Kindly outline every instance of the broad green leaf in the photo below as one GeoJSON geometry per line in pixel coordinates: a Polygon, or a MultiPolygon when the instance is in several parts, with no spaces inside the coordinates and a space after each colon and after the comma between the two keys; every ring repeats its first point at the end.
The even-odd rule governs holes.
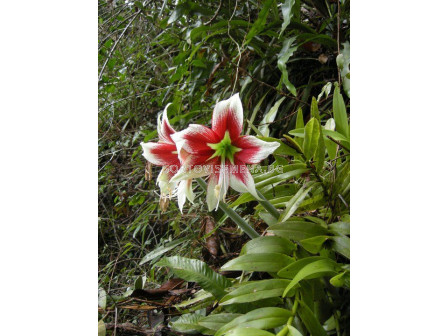
{"type": "MultiPolygon", "coordinates": [[[[274,176],[271,177],[263,180],[257,183],[255,183],[256,188],[258,189],[264,186],[271,184],[273,184],[286,181],[288,179],[299,176],[309,170],[308,168],[302,168],[300,169],[293,170],[291,171],[287,171],[283,173],[279,174],[278,171],[274,171],[274,176]]],[[[285,171],[287,167],[283,167],[283,171],[285,171]]]]}
{"type": "Polygon", "coordinates": [[[200,314],[196,313],[191,313],[193,314],[185,314],[181,315],[178,319],[170,323],[172,329],[175,331],[183,333],[202,333],[206,328],[198,324],[198,321],[204,317],[200,314]]]}
{"type": "Polygon", "coordinates": [[[295,212],[299,207],[312,188],[312,186],[308,186],[308,188],[305,184],[289,201],[286,206],[286,208],[282,214],[281,215],[279,219],[280,222],[283,222],[289,219],[295,212]]]}
{"type": "Polygon", "coordinates": [[[260,12],[257,19],[249,31],[245,38],[245,42],[244,45],[248,45],[251,41],[253,37],[254,37],[259,33],[265,28],[266,21],[270,8],[275,0],[265,0],[263,4],[263,7],[260,12]]]}
{"type": "MultiPolygon", "coordinates": [[[[260,211],[259,214],[259,216],[268,226],[276,224],[278,221],[278,219],[266,211],[260,211]]],[[[265,252],[274,252],[279,253],[278,251],[274,250],[270,250],[265,252]]],[[[264,250],[260,250],[256,253],[260,253],[264,250]]]]}
{"type": "Polygon", "coordinates": [[[252,311],[256,309],[268,307],[275,307],[283,304],[283,299],[279,296],[273,297],[251,302],[241,303],[236,303],[228,305],[223,305],[224,310],[231,313],[240,313],[245,314],[252,311]]]}
{"type": "Polygon", "coordinates": [[[280,223],[278,223],[269,227],[268,232],[271,232],[279,236],[297,241],[300,241],[304,239],[309,238],[316,236],[328,234],[328,230],[323,227],[314,223],[301,220],[291,220],[280,223]]]}
{"type": "MultiPolygon", "coordinates": [[[[304,129],[304,127],[303,112],[301,106],[298,110],[296,117],[295,128],[298,129],[304,129]]],[[[303,138],[298,138],[298,137],[294,139],[299,143],[301,149],[302,147],[303,149],[303,138]]]]}
{"type": "Polygon", "coordinates": [[[332,260],[327,258],[327,259],[318,260],[308,264],[301,269],[294,277],[286,288],[283,294],[284,297],[288,295],[289,291],[297,287],[300,281],[304,279],[312,279],[320,277],[326,275],[335,274],[340,268],[338,264],[332,260]]]}
{"type": "Polygon", "coordinates": [[[230,330],[227,334],[226,332],[226,336],[275,336],[275,335],[269,332],[255,328],[248,327],[244,327],[242,328],[237,328],[230,330]]]}
{"type": "Polygon", "coordinates": [[[292,10],[295,3],[295,0],[284,0],[284,2],[281,6],[281,9],[283,17],[283,21],[281,29],[279,35],[283,35],[282,34],[289,24],[293,15],[293,10],[292,10]]]}
{"type": "Polygon", "coordinates": [[[293,84],[289,81],[288,76],[286,65],[287,62],[292,55],[297,50],[298,46],[292,47],[291,48],[291,44],[298,38],[294,37],[290,37],[292,38],[285,39],[283,43],[283,47],[278,55],[278,59],[277,64],[278,67],[282,73],[281,80],[285,85],[290,92],[295,96],[297,96],[297,91],[293,84]]]}
{"type": "Polygon", "coordinates": [[[104,322],[102,321],[104,320],[99,320],[98,323],[98,336],[106,336],[106,327],[104,322]]]}
{"type": "MultiPolygon", "coordinates": [[[[278,171],[274,170],[269,171],[264,173],[258,174],[254,177],[254,182],[259,185],[262,182],[269,178],[274,177],[278,175],[278,171]]],[[[302,163],[294,163],[287,166],[282,167],[284,173],[299,169],[306,169],[306,164],[302,163]]]]}
{"type": "Polygon", "coordinates": [[[348,270],[346,270],[339,274],[338,274],[330,279],[330,282],[333,286],[338,287],[347,286],[345,287],[350,288],[350,271],[348,270]]]}
{"type": "Polygon", "coordinates": [[[243,328],[248,327],[262,329],[272,329],[282,325],[286,323],[288,319],[291,315],[291,312],[285,309],[281,308],[271,307],[266,308],[262,308],[254,310],[246,314],[235,319],[218,330],[215,336],[219,336],[223,335],[232,329],[237,328],[243,328]]]}
{"type": "Polygon", "coordinates": [[[278,110],[279,107],[286,97],[283,97],[277,101],[266,114],[263,118],[261,122],[261,127],[260,125],[259,130],[263,136],[268,137],[269,135],[269,125],[274,121],[277,114],[278,110]]]}
{"type": "Polygon", "coordinates": [[[156,264],[158,266],[165,266],[170,268],[178,277],[191,282],[197,282],[203,289],[212,293],[215,297],[220,298],[226,294],[224,289],[230,286],[231,282],[225,277],[215,272],[206,264],[203,261],[176,256],[174,257],[166,257],[156,264]]]}
{"type": "Polygon", "coordinates": [[[241,315],[242,314],[225,313],[221,313],[219,314],[215,314],[199,319],[198,323],[199,325],[211,330],[216,331],[218,330],[225,325],[241,315]]]}
{"type": "Polygon", "coordinates": [[[328,225],[330,232],[339,234],[344,235],[349,235],[350,233],[350,223],[348,222],[341,222],[343,221],[334,223],[328,225]]]}
{"type": "Polygon", "coordinates": [[[303,301],[299,301],[298,314],[305,325],[305,326],[312,336],[327,336],[327,332],[324,330],[316,316],[314,314],[303,301]]]}
{"type": "Polygon", "coordinates": [[[273,297],[277,297],[281,296],[284,290],[289,283],[289,280],[277,279],[268,279],[270,280],[253,281],[245,283],[223,297],[220,302],[221,305],[226,305],[236,303],[242,303],[251,302],[273,297]]]}
{"type": "Polygon", "coordinates": [[[350,238],[349,238],[345,236],[335,236],[331,238],[334,242],[333,247],[334,250],[349,259],[350,259],[350,238]]]}
{"type": "Polygon", "coordinates": [[[286,278],[293,279],[296,274],[304,267],[309,264],[319,260],[327,259],[326,257],[320,256],[311,256],[313,257],[308,257],[300,259],[280,270],[277,274],[279,276],[283,278],[286,278]]]}
{"type": "Polygon", "coordinates": [[[303,336],[302,333],[300,333],[297,329],[290,325],[288,325],[288,332],[287,336],[303,336]]]}
{"type": "Polygon", "coordinates": [[[347,114],[344,101],[342,95],[341,95],[339,86],[335,83],[335,89],[333,99],[333,109],[334,117],[336,125],[336,131],[342,134],[348,139],[350,138],[349,131],[349,126],[348,121],[347,114]]]}
{"type": "Polygon", "coordinates": [[[313,254],[318,254],[322,247],[322,245],[331,237],[327,236],[316,236],[311,238],[305,239],[300,241],[300,245],[304,248],[309,252],[313,254]]]}
{"type": "Polygon", "coordinates": [[[242,255],[228,262],[224,265],[222,267],[223,270],[256,271],[259,272],[276,272],[283,268],[294,261],[292,258],[280,253],[260,253],[256,254],[248,254],[242,255]]]}
{"type": "Polygon", "coordinates": [[[303,112],[301,106],[298,110],[296,118],[296,122],[295,125],[296,129],[303,128],[304,128],[303,112]]]}
{"type": "Polygon", "coordinates": [[[325,145],[324,138],[321,130],[319,133],[318,145],[315,156],[314,155],[315,160],[315,164],[316,170],[319,174],[324,166],[325,160],[325,145]]]}
{"type": "Polygon", "coordinates": [[[314,119],[315,117],[320,123],[320,115],[318,107],[318,105],[317,101],[315,97],[312,97],[311,110],[311,115],[314,119]]]}
{"type": "Polygon", "coordinates": [[[345,143],[349,144],[349,140],[345,136],[338,132],[333,130],[327,129],[326,128],[323,130],[323,134],[327,137],[331,137],[335,140],[341,141],[342,144],[346,144],[345,143]]]}
{"type": "Polygon", "coordinates": [[[280,253],[290,255],[292,251],[296,250],[297,246],[289,240],[281,237],[275,236],[263,236],[251,240],[246,243],[241,250],[240,254],[242,255],[244,254],[267,253],[280,253]]]}
{"type": "Polygon", "coordinates": [[[321,128],[319,121],[315,118],[311,118],[305,127],[305,134],[303,147],[305,156],[309,161],[313,157],[318,147],[319,141],[319,137],[321,132],[320,128],[321,128]]]}
{"type": "Polygon", "coordinates": [[[305,136],[305,128],[303,127],[301,128],[297,128],[293,130],[289,131],[290,134],[303,139],[305,136]]]}

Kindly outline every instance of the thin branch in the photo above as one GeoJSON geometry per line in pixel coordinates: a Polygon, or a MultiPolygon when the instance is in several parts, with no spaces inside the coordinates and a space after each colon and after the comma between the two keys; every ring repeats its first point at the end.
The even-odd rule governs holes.
{"type": "Polygon", "coordinates": [[[211,19],[204,24],[204,25],[208,25],[212,23],[216,18],[219,13],[220,10],[222,6],[222,0],[220,0],[220,2],[218,8],[211,19]]]}
{"type": "Polygon", "coordinates": [[[98,79],[98,81],[101,79],[104,72],[105,68],[109,61],[112,55],[121,39],[124,35],[124,34],[130,26],[141,11],[140,8],[134,15],[131,20],[120,35],[115,43],[111,49],[111,50],[100,72],[98,79]]]}

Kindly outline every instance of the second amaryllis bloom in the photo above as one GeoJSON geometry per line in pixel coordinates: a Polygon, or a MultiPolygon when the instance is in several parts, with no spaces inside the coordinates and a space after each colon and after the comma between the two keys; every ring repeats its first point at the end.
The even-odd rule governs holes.
{"type": "Polygon", "coordinates": [[[248,192],[258,198],[253,179],[246,165],[258,163],[276,150],[280,144],[276,142],[265,142],[253,136],[247,136],[241,135],[243,127],[243,107],[238,93],[228,99],[217,103],[213,112],[211,129],[202,125],[193,124],[183,131],[173,134],[172,138],[176,144],[178,153],[182,153],[182,166],[176,175],[169,182],[175,182],[209,175],[207,194],[207,202],[209,210],[217,209],[220,200],[224,201],[229,186],[239,192],[248,192]]]}
{"type": "Polygon", "coordinates": [[[179,209],[182,210],[187,197],[193,203],[194,199],[194,195],[192,187],[192,180],[188,179],[180,182],[169,181],[179,170],[183,156],[178,154],[176,145],[172,138],[176,132],[171,126],[167,117],[167,110],[169,103],[165,108],[162,114],[158,116],[158,123],[157,128],[159,139],[158,143],[150,142],[141,144],[143,151],[143,155],[147,161],[156,166],[162,166],[162,169],[157,179],[157,183],[160,188],[161,206],[166,203],[172,197],[177,195],[179,209]]]}

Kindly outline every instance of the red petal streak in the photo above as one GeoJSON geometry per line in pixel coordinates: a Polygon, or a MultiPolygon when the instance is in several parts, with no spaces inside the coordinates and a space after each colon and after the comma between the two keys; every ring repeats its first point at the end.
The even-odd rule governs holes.
{"type": "Polygon", "coordinates": [[[155,165],[161,166],[170,165],[178,165],[180,164],[178,156],[176,153],[176,147],[174,144],[160,143],[147,143],[142,145],[144,150],[144,155],[146,159],[150,162],[155,165]]]}
{"type": "Polygon", "coordinates": [[[162,122],[162,125],[161,134],[159,134],[160,140],[164,141],[165,142],[174,144],[174,142],[171,138],[171,135],[176,132],[175,131],[169,124],[165,118],[162,122]]]}
{"type": "Polygon", "coordinates": [[[181,138],[185,140],[183,147],[186,151],[192,154],[199,154],[208,155],[208,157],[212,156],[214,152],[207,144],[210,143],[216,143],[220,141],[214,131],[209,128],[205,126],[199,125],[191,125],[185,130],[180,133],[181,138]]]}
{"type": "Polygon", "coordinates": [[[248,175],[250,175],[250,173],[246,165],[241,161],[237,159],[236,159],[234,165],[229,165],[229,170],[231,175],[235,177],[244,184],[247,184],[248,180],[248,175]]]}
{"type": "Polygon", "coordinates": [[[262,160],[257,159],[257,154],[261,151],[261,147],[256,145],[251,141],[251,137],[245,136],[241,136],[235,141],[233,145],[241,149],[242,150],[235,154],[235,158],[240,161],[249,164],[253,164],[258,163],[262,160]]]}
{"type": "Polygon", "coordinates": [[[242,125],[237,119],[235,114],[233,110],[231,110],[229,106],[221,115],[212,121],[212,129],[219,137],[221,140],[224,136],[226,131],[229,131],[230,138],[234,141],[239,137],[242,131],[242,125]]]}

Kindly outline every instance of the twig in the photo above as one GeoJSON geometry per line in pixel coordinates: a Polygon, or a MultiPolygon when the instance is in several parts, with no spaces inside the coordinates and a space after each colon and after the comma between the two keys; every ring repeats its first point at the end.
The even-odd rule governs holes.
{"type": "Polygon", "coordinates": [[[101,70],[98,78],[98,82],[101,79],[104,72],[106,66],[116,48],[119,42],[124,35],[124,34],[130,26],[141,11],[141,9],[139,9],[134,15],[131,20],[120,35],[115,43],[112,48],[101,70]]]}
{"type": "Polygon", "coordinates": [[[349,153],[350,153],[350,150],[348,148],[343,145],[338,141],[334,139],[330,136],[327,135],[328,139],[329,139],[335,143],[337,144],[344,149],[349,153]]]}
{"type": "Polygon", "coordinates": [[[216,18],[219,13],[220,10],[222,6],[222,0],[220,0],[220,2],[218,8],[211,19],[204,24],[204,25],[208,25],[212,23],[216,18]]]}
{"type": "MultiPolygon", "coordinates": [[[[337,16],[337,40],[338,56],[340,53],[340,0],[337,0],[338,13],[337,16]]],[[[338,69],[338,82],[340,86],[341,84],[341,75],[339,67],[337,67],[338,69]]]]}

